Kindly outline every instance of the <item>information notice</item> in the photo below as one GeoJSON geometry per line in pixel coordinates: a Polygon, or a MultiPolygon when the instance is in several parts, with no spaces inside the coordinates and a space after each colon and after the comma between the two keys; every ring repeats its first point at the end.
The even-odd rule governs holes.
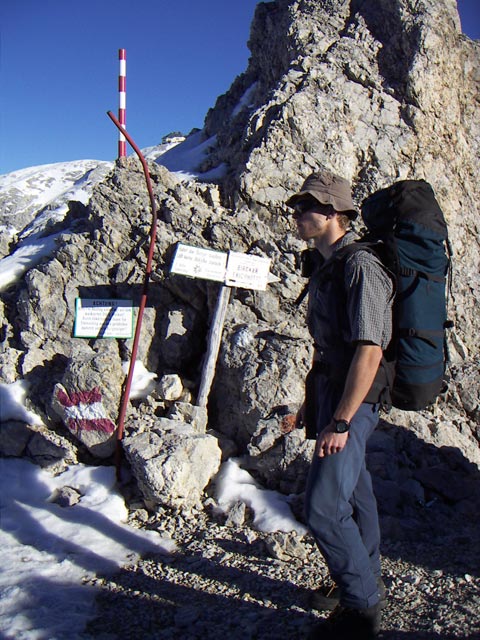
{"type": "Polygon", "coordinates": [[[269,281],[270,275],[269,271],[271,262],[269,258],[230,251],[228,253],[179,244],[171,268],[171,272],[183,275],[223,282],[227,285],[251,289],[265,290],[269,281]]]}
{"type": "Polygon", "coordinates": [[[179,244],[177,248],[173,263],[171,269],[173,273],[222,282],[224,281],[225,277],[227,258],[227,254],[218,251],[179,244]]]}
{"type": "Polygon", "coordinates": [[[131,300],[115,299],[86,299],[76,298],[74,330],[74,337],[81,338],[119,338],[128,339],[133,337],[133,304],[131,300]]]}
{"type": "Polygon", "coordinates": [[[227,272],[225,281],[227,285],[259,290],[265,290],[268,283],[270,264],[270,259],[268,258],[231,251],[228,256],[227,272]]]}

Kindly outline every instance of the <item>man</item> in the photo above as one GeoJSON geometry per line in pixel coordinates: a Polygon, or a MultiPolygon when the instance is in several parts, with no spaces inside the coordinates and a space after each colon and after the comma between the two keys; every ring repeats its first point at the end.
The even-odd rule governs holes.
{"type": "Polygon", "coordinates": [[[377,509],[370,476],[365,465],[366,441],[377,425],[378,417],[382,354],[390,341],[393,288],[391,278],[377,257],[366,249],[347,250],[356,237],[348,229],[350,221],[357,215],[352,201],[349,182],[327,170],[307,177],[300,191],[288,200],[300,237],[314,245],[316,260],[310,279],[307,323],[315,345],[312,369],[307,378],[305,403],[297,417],[297,427],[306,421],[307,435],[315,430],[316,446],[307,484],[306,499],[306,520],[325,559],[336,588],[317,592],[317,608],[331,609],[339,602],[332,615],[319,626],[311,637],[357,640],[375,638],[380,628],[380,610],[384,604],[385,590],[381,577],[379,546],[380,538],[377,509]]]}

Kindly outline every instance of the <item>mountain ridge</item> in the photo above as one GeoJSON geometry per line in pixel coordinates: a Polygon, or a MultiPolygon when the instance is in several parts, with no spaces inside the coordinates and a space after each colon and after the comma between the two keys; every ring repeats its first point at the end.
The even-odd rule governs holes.
{"type": "MultiPolygon", "coordinates": [[[[479,123],[477,46],[460,37],[452,3],[447,0],[384,0],[373,13],[371,3],[278,0],[258,7],[251,30],[252,55],[249,66],[207,116],[204,128],[161,155],[149,149],[151,179],[158,210],[158,230],[148,299],[137,359],[159,380],[146,402],[130,410],[124,447],[152,502],[170,499],[154,483],[164,472],[160,446],[148,448],[154,462],[146,466],[139,440],[161,443],[159,423],[165,427],[171,446],[175,422],[201,433],[201,441],[216,457],[220,446],[225,456],[245,454],[260,479],[277,487],[299,489],[310,450],[298,433],[280,433],[282,411],[294,412],[303,399],[303,381],[311,363],[312,345],[304,324],[304,309],[294,304],[305,283],[295,265],[304,244],[298,239],[283,203],[311,171],[324,167],[351,178],[357,206],[371,192],[397,179],[424,178],[432,184],[446,215],[455,256],[450,313],[456,324],[448,339],[452,360],[449,390],[432,409],[421,413],[391,412],[382,425],[386,435],[380,451],[393,477],[379,476],[385,509],[398,480],[412,479],[420,459],[417,440],[439,449],[457,449],[468,463],[480,465],[478,303],[480,296],[478,221],[479,184],[476,157],[479,123]],[[171,274],[171,261],[178,242],[197,247],[246,253],[270,259],[274,277],[264,292],[238,288],[231,292],[209,405],[194,411],[209,332],[218,294],[218,283],[171,274]],[[179,398],[166,399],[165,376],[178,376],[179,398]],[[269,442],[271,447],[257,451],[254,442],[269,442]],[[217,445],[204,432],[207,424],[217,439],[217,445]],[[438,48],[442,38],[449,48],[438,48]]],[[[87,444],[68,431],[68,419],[57,398],[99,389],[103,414],[115,424],[124,376],[123,364],[132,356],[132,341],[82,340],[72,337],[77,298],[130,299],[137,308],[146,267],[151,218],[150,201],[139,161],[131,157],[115,163],[104,179],[94,184],[88,202],[70,202],[63,220],[51,226],[56,235],[49,237],[47,219],[38,214],[38,227],[25,225],[25,241],[51,242],[32,259],[22,256],[23,279],[17,274],[5,284],[0,296],[0,321],[4,335],[0,364],[5,385],[24,378],[30,384],[29,401],[44,421],[42,436],[49,444],[53,467],[62,466],[65,458],[52,434],[61,431],[65,449],[72,458],[90,455],[87,444]]],[[[405,504],[395,502],[394,518],[403,518],[405,504]]],[[[451,470],[459,462],[453,453],[444,464],[451,470]]],[[[109,433],[105,448],[107,457],[113,443],[109,433]]],[[[439,480],[433,491],[447,491],[439,480]]]]}

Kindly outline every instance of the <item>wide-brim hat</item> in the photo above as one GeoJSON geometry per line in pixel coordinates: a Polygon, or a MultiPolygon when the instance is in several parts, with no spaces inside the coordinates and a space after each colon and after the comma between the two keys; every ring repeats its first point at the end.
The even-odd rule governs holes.
{"type": "Polygon", "coordinates": [[[350,183],[345,179],[328,171],[320,171],[309,176],[303,184],[300,191],[292,196],[287,200],[286,205],[293,208],[297,202],[309,195],[322,204],[328,204],[332,205],[336,212],[343,213],[353,220],[359,215],[355,209],[351,195],[351,190],[350,183]]]}

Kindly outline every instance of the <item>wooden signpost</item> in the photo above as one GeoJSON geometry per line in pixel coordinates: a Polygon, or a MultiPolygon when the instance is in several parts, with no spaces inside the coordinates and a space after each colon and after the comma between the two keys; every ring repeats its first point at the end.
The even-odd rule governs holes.
{"type": "Polygon", "coordinates": [[[207,407],[208,398],[215,374],[216,363],[220,346],[227,309],[231,293],[231,288],[223,284],[220,289],[214,314],[210,328],[207,343],[207,350],[202,371],[201,380],[197,400],[197,405],[203,407],[207,407]]]}
{"type": "Polygon", "coordinates": [[[267,258],[230,251],[226,253],[179,244],[171,268],[171,272],[188,276],[222,282],[208,336],[207,349],[197,400],[197,406],[206,407],[215,371],[227,309],[230,298],[232,287],[237,287],[260,290],[265,290],[268,283],[274,279],[269,272],[271,260],[267,258]]]}

